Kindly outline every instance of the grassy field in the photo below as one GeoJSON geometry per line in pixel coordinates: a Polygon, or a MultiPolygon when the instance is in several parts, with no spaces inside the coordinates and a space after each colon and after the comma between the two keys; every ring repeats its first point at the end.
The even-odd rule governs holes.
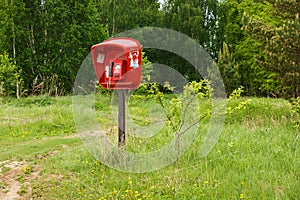
{"type": "MultiPolygon", "coordinates": [[[[185,199],[189,200],[194,199],[300,199],[300,120],[299,113],[293,111],[292,106],[287,100],[262,98],[238,99],[231,101],[228,105],[230,111],[226,118],[224,128],[217,144],[207,157],[199,158],[199,145],[201,145],[201,134],[196,134],[194,141],[182,157],[169,166],[157,171],[146,173],[130,173],[114,170],[100,163],[85,149],[78,134],[74,123],[72,111],[72,97],[43,97],[29,97],[18,100],[14,99],[1,99],[0,114],[0,199],[92,199],[185,199]]],[[[108,102],[109,98],[103,99],[95,105],[99,110],[104,109],[101,102],[108,102]]],[[[198,132],[204,131],[208,122],[204,121],[198,132]]],[[[129,138],[129,145],[133,146],[136,141],[129,138]]]]}

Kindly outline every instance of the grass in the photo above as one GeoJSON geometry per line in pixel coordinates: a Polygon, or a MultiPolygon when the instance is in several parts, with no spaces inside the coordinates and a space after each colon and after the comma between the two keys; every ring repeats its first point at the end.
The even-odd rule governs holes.
{"type": "MultiPolygon", "coordinates": [[[[72,102],[71,97],[54,98],[45,96],[43,97],[32,97],[19,100],[11,99],[3,99],[0,108],[0,162],[6,160],[26,160],[28,166],[39,169],[39,178],[31,180],[32,198],[54,199],[179,199],[300,199],[300,145],[299,116],[293,112],[291,104],[283,99],[255,98],[244,98],[232,100],[227,106],[233,112],[227,115],[222,133],[217,144],[207,157],[199,158],[199,148],[202,142],[201,131],[205,131],[207,125],[205,120],[189,149],[176,161],[171,165],[157,171],[146,173],[129,173],[115,170],[102,164],[91,155],[76,135],[76,129],[72,114],[72,102]],[[49,152],[55,152],[50,156],[49,152]]],[[[148,109],[154,102],[148,101],[144,103],[137,101],[129,105],[137,122],[148,121],[148,109]],[[138,114],[134,112],[139,106],[145,110],[138,114]]],[[[151,142],[145,140],[137,140],[131,135],[128,139],[128,149],[136,151],[143,148],[144,143],[150,146],[151,142]]],[[[101,101],[97,101],[95,105],[97,112],[109,116],[109,110],[106,105],[110,103],[109,98],[100,97],[101,101]]],[[[153,138],[153,146],[160,145],[154,143],[169,141],[168,135],[160,134],[161,138],[153,138]]],[[[100,119],[101,123],[108,124],[105,120],[100,119]]],[[[25,193],[26,187],[19,193],[25,193]]],[[[114,135],[109,136],[116,140],[114,135]]],[[[154,112],[157,107],[153,106],[154,112]]]]}

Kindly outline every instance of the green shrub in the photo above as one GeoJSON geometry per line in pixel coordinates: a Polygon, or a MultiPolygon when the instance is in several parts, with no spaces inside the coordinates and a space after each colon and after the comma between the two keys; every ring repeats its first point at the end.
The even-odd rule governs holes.
{"type": "Polygon", "coordinates": [[[21,81],[20,77],[21,71],[18,71],[17,67],[13,64],[7,53],[4,53],[2,56],[0,53],[0,96],[8,96],[14,93],[15,93],[16,89],[18,85],[21,81]]]}

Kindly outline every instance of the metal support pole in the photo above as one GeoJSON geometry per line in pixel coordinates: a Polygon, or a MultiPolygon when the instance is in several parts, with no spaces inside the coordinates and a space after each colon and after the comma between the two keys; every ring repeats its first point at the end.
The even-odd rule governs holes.
{"type": "Polygon", "coordinates": [[[120,147],[124,147],[125,145],[125,94],[126,90],[118,90],[118,146],[120,147]]]}

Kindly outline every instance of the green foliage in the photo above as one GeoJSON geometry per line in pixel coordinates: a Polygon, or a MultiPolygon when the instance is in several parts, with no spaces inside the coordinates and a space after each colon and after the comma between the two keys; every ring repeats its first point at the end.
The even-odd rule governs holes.
{"type": "Polygon", "coordinates": [[[232,100],[233,99],[237,99],[242,97],[242,95],[240,94],[244,93],[243,87],[244,88],[243,86],[242,86],[238,88],[233,91],[230,95],[228,99],[228,101],[232,100]]]}
{"type": "MultiPolygon", "coordinates": [[[[8,53],[12,63],[20,70],[15,80],[8,79],[6,85],[11,85],[8,93],[0,92],[19,96],[35,94],[61,95],[71,93],[75,77],[81,63],[89,52],[92,45],[126,30],[146,26],[157,26],[173,29],[189,36],[201,45],[217,62],[226,87],[226,91],[228,95],[240,85],[244,86],[245,95],[280,97],[299,97],[299,56],[299,29],[299,3],[295,0],[257,0],[229,0],[219,1],[215,0],[203,1],[181,0],[169,0],[160,5],[159,1],[137,0],[107,0],[95,1],[91,0],[83,1],[50,0],[44,1],[0,0],[0,54],[8,53]]],[[[148,57],[144,57],[143,80],[148,80],[151,75],[151,65],[147,62],[160,63],[170,66],[182,74],[190,81],[200,81],[202,77],[191,64],[179,56],[172,53],[156,49],[145,49],[148,57]]]]}
{"type": "Polygon", "coordinates": [[[162,14],[159,10],[160,6],[158,0],[148,1],[150,0],[124,0],[120,1],[116,0],[102,0],[97,2],[97,6],[101,23],[105,25],[107,33],[111,37],[123,31],[127,30],[141,27],[154,26],[160,26],[162,14]]]}
{"type": "Polygon", "coordinates": [[[242,97],[242,93],[244,93],[244,87],[242,86],[233,91],[230,95],[227,101],[228,101],[228,105],[229,104],[226,110],[227,114],[227,115],[230,119],[234,119],[238,121],[240,120],[236,118],[241,118],[242,116],[247,118],[249,115],[249,107],[251,103],[251,100],[249,99],[241,100],[237,100],[240,99],[242,97]],[[244,112],[245,111],[247,112],[244,112]]]}
{"type": "MultiPolygon", "coordinates": [[[[143,83],[139,88],[139,89],[134,92],[134,97],[141,99],[149,98],[151,99],[155,99],[156,102],[163,108],[165,116],[167,119],[169,124],[173,124],[174,121],[178,122],[178,120],[174,120],[174,118],[178,119],[178,112],[177,115],[173,116],[174,113],[175,115],[175,110],[178,110],[177,106],[180,106],[176,97],[174,98],[169,98],[171,97],[165,95],[166,92],[168,92],[172,91],[172,88],[170,88],[168,83],[165,83],[163,86],[157,83],[153,82],[154,83],[143,83]],[[176,106],[173,109],[172,106],[176,106]]],[[[176,129],[176,125],[174,125],[173,129],[176,129]]]]}
{"type": "Polygon", "coordinates": [[[300,97],[293,99],[290,100],[292,107],[291,111],[292,113],[292,118],[294,122],[295,120],[294,126],[298,128],[300,128],[300,97]]]}
{"type": "Polygon", "coordinates": [[[224,33],[223,42],[225,42],[219,52],[218,65],[225,84],[227,94],[229,95],[233,90],[241,85],[244,87],[246,95],[264,95],[264,91],[261,90],[261,85],[264,84],[266,71],[261,66],[260,62],[263,58],[264,54],[262,50],[262,44],[258,41],[250,37],[250,35],[243,29],[244,25],[244,16],[248,15],[260,17],[265,16],[265,13],[269,13],[271,9],[269,5],[266,5],[249,0],[239,1],[233,0],[222,1],[221,5],[222,9],[219,10],[220,19],[221,25],[219,26],[223,27],[224,33]]]}
{"type": "Polygon", "coordinates": [[[4,33],[9,36],[3,41],[6,49],[14,59],[14,63],[22,70],[22,78],[24,81],[24,89],[27,94],[41,94],[60,95],[68,93],[72,90],[76,74],[82,62],[89,52],[92,45],[100,42],[107,38],[106,32],[100,22],[99,15],[95,2],[91,0],[85,1],[66,1],[62,0],[56,1],[27,1],[15,0],[8,6],[4,8],[10,16],[4,33]]]}
{"type": "Polygon", "coordinates": [[[299,115],[300,113],[300,97],[296,98],[291,100],[291,101],[293,109],[293,111],[298,113],[299,115]]]}
{"type": "Polygon", "coordinates": [[[300,31],[299,16],[300,4],[295,1],[269,1],[273,8],[272,12],[268,12],[274,17],[271,21],[269,17],[259,17],[248,15],[250,14],[245,15],[245,25],[244,29],[255,39],[263,43],[262,49],[265,55],[264,59],[260,61],[261,65],[266,73],[263,78],[267,79],[262,88],[264,92],[271,96],[280,97],[295,97],[299,96],[300,76],[299,78],[300,70],[299,60],[300,54],[299,43],[300,39],[299,32],[300,31]]]}
{"type": "Polygon", "coordinates": [[[218,56],[218,62],[217,64],[225,86],[226,93],[229,94],[236,88],[240,86],[241,82],[240,81],[241,75],[239,74],[238,65],[235,61],[232,54],[229,51],[229,49],[226,43],[224,41],[222,49],[220,49],[218,56]]]}
{"type": "Polygon", "coordinates": [[[1,0],[0,3],[0,36],[1,40],[0,41],[0,54],[2,54],[6,49],[6,47],[7,43],[6,43],[8,35],[7,37],[6,32],[8,20],[8,12],[6,12],[8,9],[8,2],[5,0],[1,0]]]}
{"type": "MultiPolygon", "coordinates": [[[[218,35],[217,16],[218,2],[217,0],[203,1],[181,0],[173,0],[171,1],[166,1],[162,6],[163,17],[162,22],[162,27],[168,28],[177,31],[186,35],[190,37],[200,44],[214,59],[216,59],[220,43],[218,35]]],[[[197,71],[190,63],[181,57],[171,52],[164,51],[160,50],[148,50],[147,54],[150,60],[154,63],[159,63],[164,64],[170,66],[175,69],[180,73],[184,75],[189,81],[198,81],[202,79],[201,75],[197,71]]]]}
{"type": "MultiPolygon", "coordinates": [[[[157,83],[143,84],[141,86],[134,94],[135,96],[139,96],[139,98],[145,98],[145,94],[149,98],[155,99],[158,104],[163,108],[165,116],[167,119],[167,124],[171,129],[173,131],[180,131],[182,125],[185,121],[186,115],[188,115],[187,110],[190,109],[192,102],[202,100],[204,103],[204,98],[209,102],[211,97],[212,91],[209,81],[203,80],[199,82],[193,81],[186,85],[183,89],[183,93],[179,95],[169,94],[174,90],[167,81],[163,86],[157,83]]],[[[207,110],[204,114],[208,113],[207,110]]],[[[200,121],[196,124],[198,125],[200,121]]]]}
{"type": "Polygon", "coordinates": [[[197,81],[199,82],[195,81],[190,82],[187,86],[184,87],[183,95],[184,93],[184,98],[188,98],[193,95],[195,95],[199,98],[198,99],[206,98],[210,99],[212,97],[212,93],[213,91],[209,81],[204,79],[205,80],[197,81]]]}
{"type": "Polygon", "coordinates": [[[16,66],[12,63],[11,59],[9,58],[7,53],[4,53],[2,56],[0,53],[0,96],[5,95],[3,96],[8,96],[12,94],[15,94],[17,85],[18,84],[20,83],[21,70],[18,70],[16,66]]]}
{"type": "Polygon", "coordinates": [[[153,73],[153,67],[152,63],[148,58],[145,53],[146,52],[143,52],[142,57],[142,81],[145,82],[143,81],[147,82],[151,80],[151,76],[153,73]]]}

